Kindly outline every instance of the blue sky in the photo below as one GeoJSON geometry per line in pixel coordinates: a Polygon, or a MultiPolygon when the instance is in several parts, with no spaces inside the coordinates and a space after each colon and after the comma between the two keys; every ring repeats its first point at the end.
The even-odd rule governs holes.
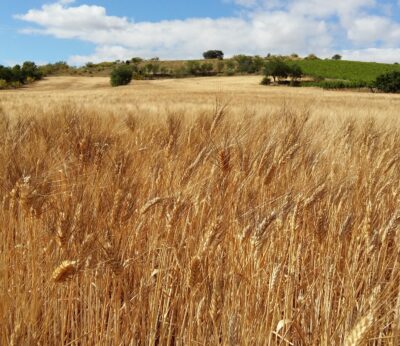
{"type": "Polygon", "coordinates": [[[213,0],[192,1],[186,0],[108,0],[1,0],[0,5],[0,40],[3,48],[0,52],[0,64],[10,65],[27,60],[33,60],[39,63],[53,62],[62,60],[77,65],[90,61],[96,62],[107,60],[125,59],[135,56],[148,58],[156,56],[167,59],[199,58],[205,49],[222,49],[228,56],[241,53],[265,55],[269,53],[282,54],[298,53],[302,55],[313,53],[327,58],[335,53],[341,53],[346,59],[391,62],[400,61],[400,0],[213,0]]]}

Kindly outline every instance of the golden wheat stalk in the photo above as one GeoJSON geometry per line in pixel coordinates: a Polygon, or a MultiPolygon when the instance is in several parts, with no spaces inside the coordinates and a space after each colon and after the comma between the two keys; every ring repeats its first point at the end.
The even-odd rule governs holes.
{"type": "Polygon", "coordinates": [[[372,324],[374,319],[372,314],[371,312],[359,320],[353,328],[348,334],[345,339],[344,345],[347,346],[358,346],[367,334],[368,330],[372,324]]]}
{"type": "Polygon", "coordinates": [[[52,274],[52,278],[54,282],[59,283],[63,282],[67,280],[76,274],[78,270],[78,263],[77,261],[65,260],[54,270],[52,274]]]}

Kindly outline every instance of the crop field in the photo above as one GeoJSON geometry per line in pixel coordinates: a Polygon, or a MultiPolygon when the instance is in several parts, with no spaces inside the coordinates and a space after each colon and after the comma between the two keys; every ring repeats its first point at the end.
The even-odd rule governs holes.
{"type": "Polygon", "coordinates": [[[261,76],[137,81],[126,87],[110,88],[108,78],[52,77],[25,88],[0,92],[0,345],[400,345],[400,119],[400,95],[326,91],[313,88],[266,87],[259,85],[261,76]]]}
{"type": "Polygon", "coordinates": [[[303,71],[307,76],[327,78],[328,79],[334,79],[354,81],[359,81],[370,82],[376,79],[380,75],[389,72],[396,71],[400,71],[400,65],[377,63],[370,62],[348,61],[322,60],[297,60],[299,61],[291,62],[291,64],[295,63],[301,67],[303,71]]]}

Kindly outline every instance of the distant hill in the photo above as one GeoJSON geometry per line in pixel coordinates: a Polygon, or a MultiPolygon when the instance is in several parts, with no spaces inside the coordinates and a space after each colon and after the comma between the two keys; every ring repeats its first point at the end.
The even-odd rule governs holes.
{"type": "MultiPolygon", "coordinates": [[[[249,74],[254,75],[263,75],[263,65],[268,58],[244,56],[244,54],[233,58],[222,60],[187,60],[165,61],[144,60],[123,62],[118,61],[114,62],[105,62],[96,64],[90,63],[84,66],[77,68],[66,65],[48,65],[42,67],[45,75],[78,76],[109,76],[113,68],[121,64],[128,64],[134,68],[136,72],[135,76],[137,79],[160,78],[180,78],[196,76],[219,75],[244,75],[249,74]]],[[[396,64],[388,64],[369,62],[346,61],[340,60],[304,59],[298,58],[294,59],[290,57],[281,57],[290,65],[297,64],[301,67],[305,75],[316,79],[371,82],[379,75],[391,71],[400,71],[400,65],[396,64]]]]}

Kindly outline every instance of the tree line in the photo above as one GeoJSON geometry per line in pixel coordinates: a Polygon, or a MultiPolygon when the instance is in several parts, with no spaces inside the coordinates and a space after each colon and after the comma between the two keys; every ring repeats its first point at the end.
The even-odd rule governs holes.
{"type": "Polygon", "coordinates": [[[11,87],[18,88],[25,84],[30,83],[34,81],[39,80],[43,77],[43,74],[38,67],[34,62],[27,61],[20,65],[16,65],[13,67],[7,67],[0,65],[0,89],[11,87]]]}

